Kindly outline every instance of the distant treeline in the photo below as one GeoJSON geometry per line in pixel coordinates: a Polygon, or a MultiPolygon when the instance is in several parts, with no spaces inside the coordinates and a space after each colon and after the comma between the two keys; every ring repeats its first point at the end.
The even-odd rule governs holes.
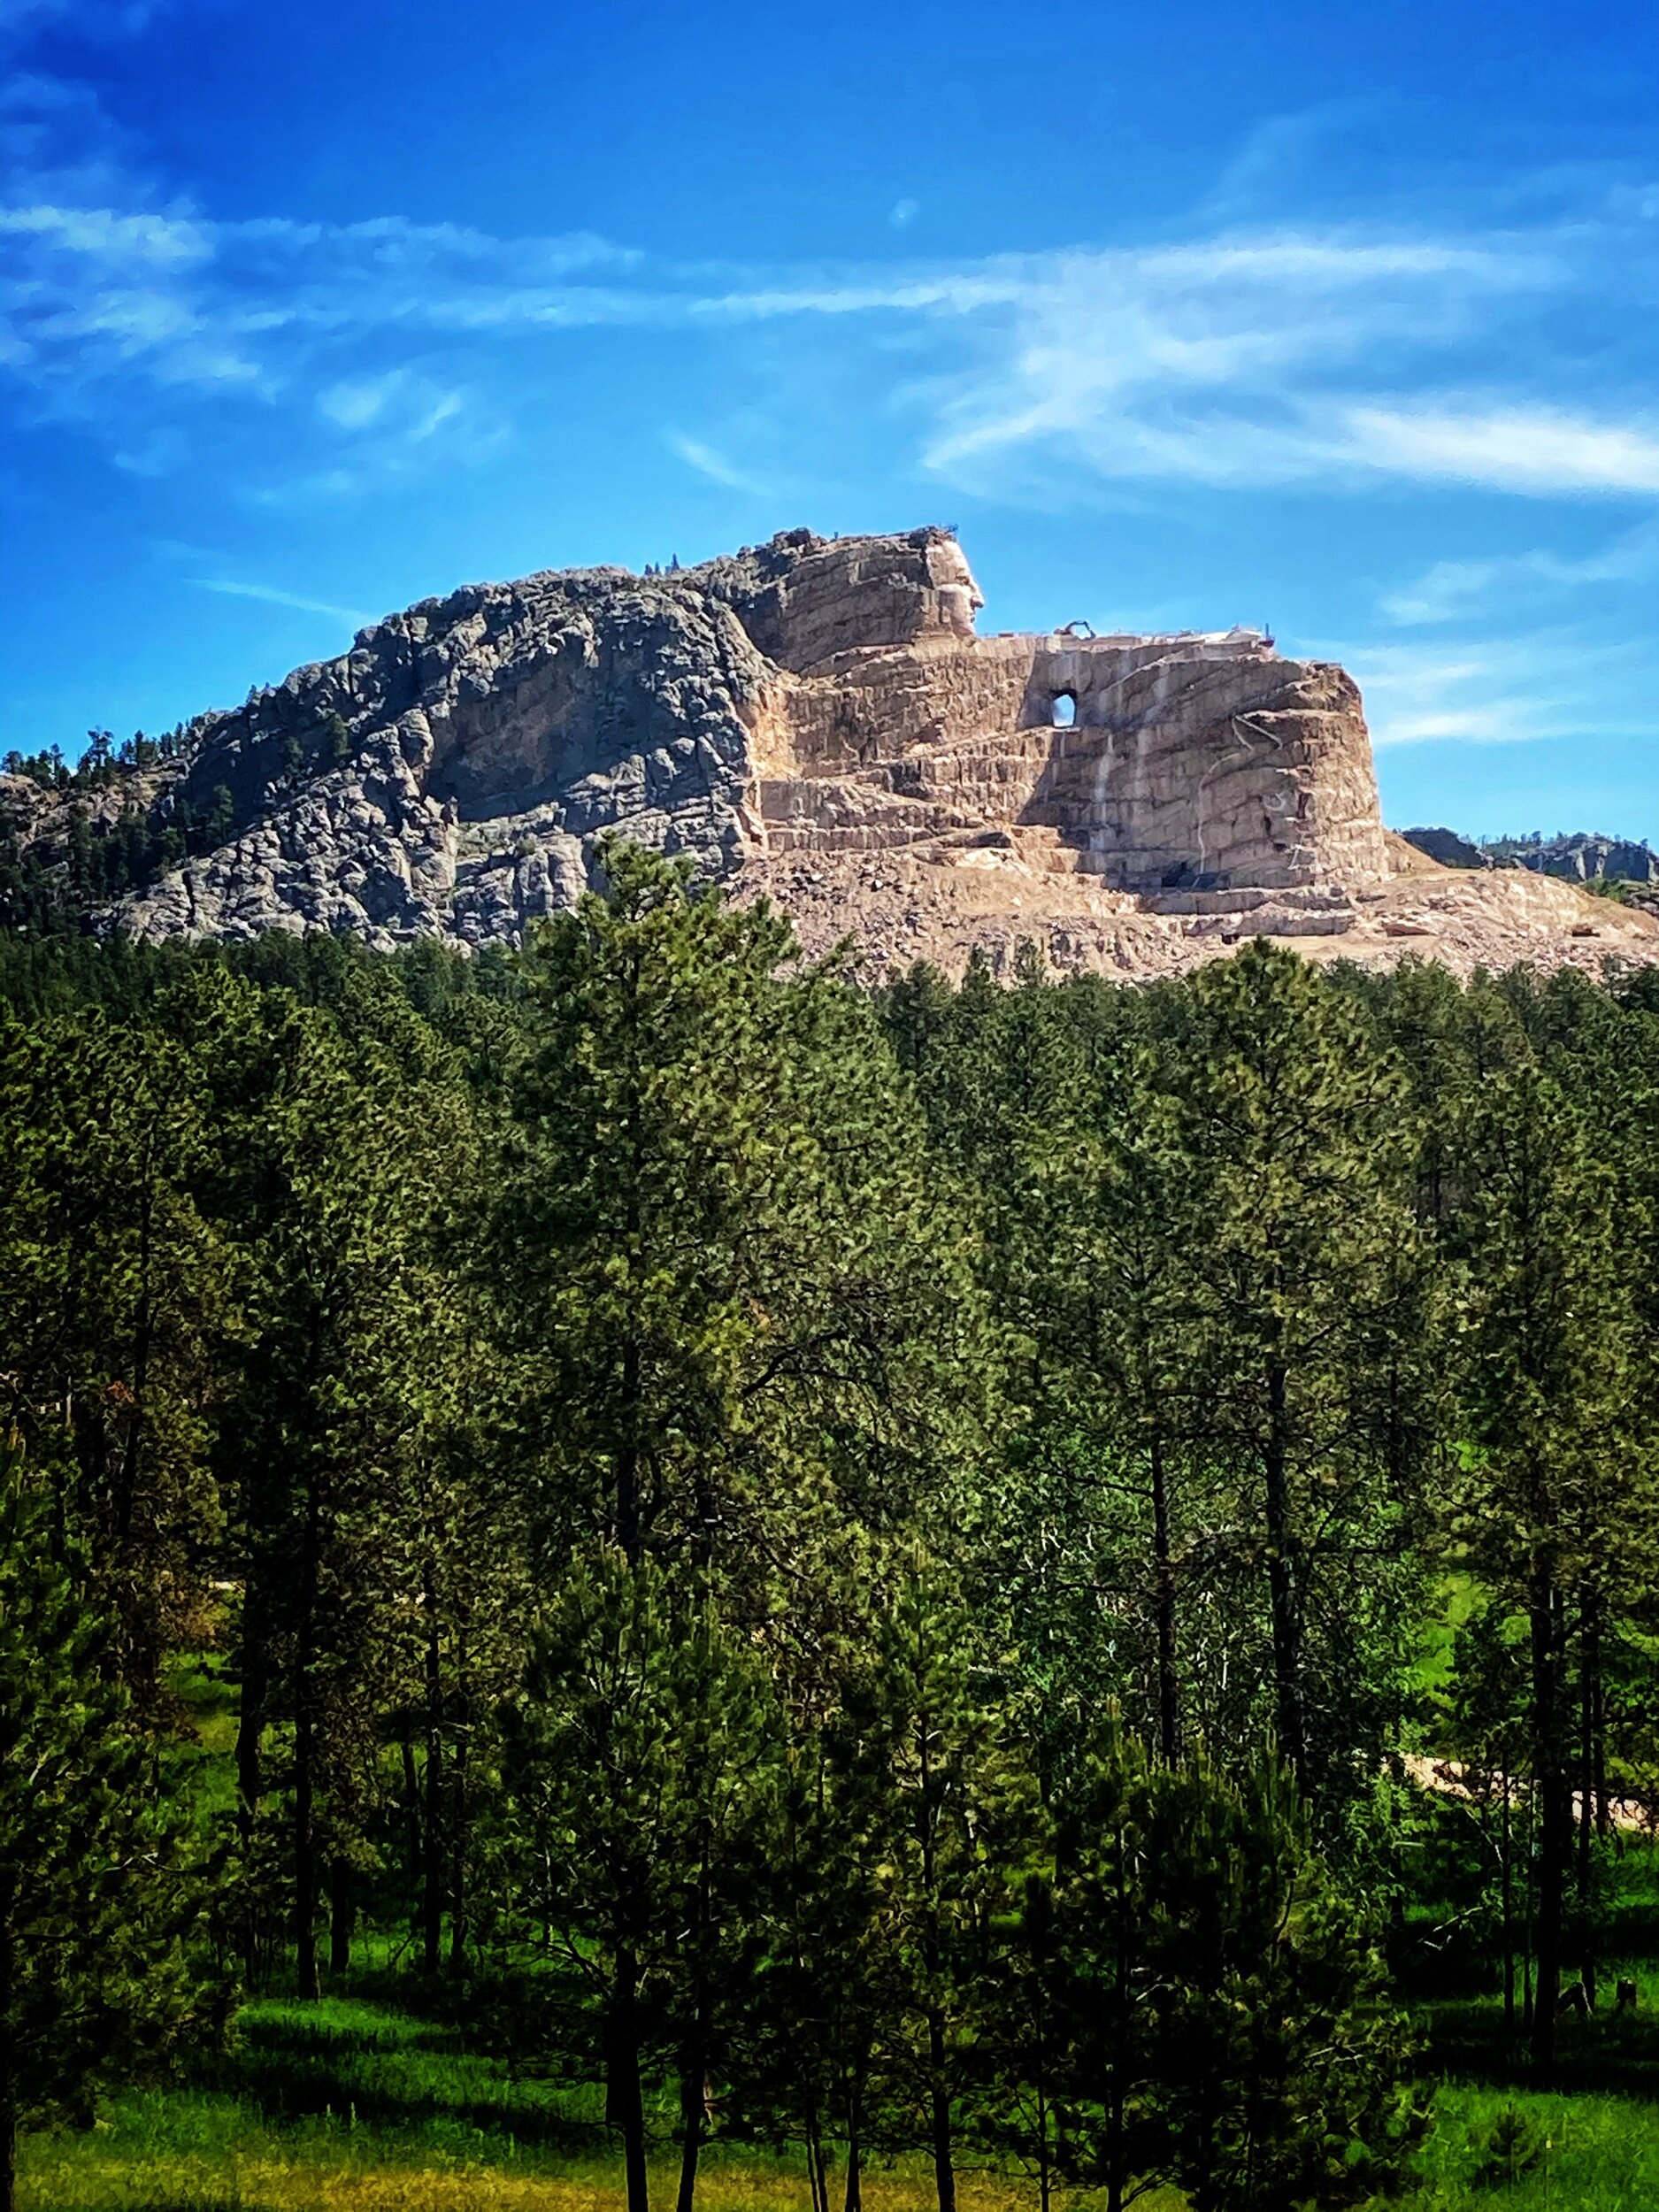
{"type": "Polygon", "coordinates": [[[0,1701],[34,1748],[0,1758],[0,1828],[46,1838],[0,1890],[0,2122],[86,2110],[91,2085],[217,2032],[242,1990],[324,1991],[369,1932],[394,1932],[402,1972],[465,1984],[472,2018],[526,2062],[599,2076],[641,2212],[648,2108],[673,2085],[686,2212],[710,2133],[803,2145],[819,2212],[878,2156],[923,2151],[948,2212],[963,2158],[998,2155],[1119,2206],[1164,2179],[1202,2210],[1358,2202],[1401,2174],[1420,2130],[1409,2038],[1382,1963],[1431,1868],[1486,1943],[1517,2033],[1548,2069],[1563,1978],[1594,1994],[1617,1802],[1655,1802],[1654,1407],[1659,1403],[1659,980],[1316,968],[1263,941],[1178,982],[1052,981],[1029,953],[1013,987],[921,970],[873,995],[839,961],[803,963],[784,922],[613,845],[608,884],[520,954],[373,956],[328,938],[189,948],[0,935],[0,1434],[5,1433],[0,1701]],[[179,1784],[184,1668],[231,1699],[234,1747],[179,1784]],[[1456,1809],[1411,1779],[1436,1760],[1456,1809]]]}
{"type": "Polygon", "coordinates": [[[182,726],[155,738],[140,732],[118,744],[108,730],[92,730],[80,762],[71,764],[57,745],[29,756],[14,749],[0,757],[0,771],[32,784],[52,802],[42,822],[37,803],[19,810],[0,802],[0,930],[25,938],[114,933],[109,910],[127,894],[142,889],[189,856],[212,851],[229,840],[253,813],[290,797],[313,776],[342,769],[351,757],[351,733],[337,711],[296,728],[269,733],[264,750],[246,764],[242,812],[222,774],[234,772],[222,758],[204,760],[196,741],[201,730],[182,726]]]}

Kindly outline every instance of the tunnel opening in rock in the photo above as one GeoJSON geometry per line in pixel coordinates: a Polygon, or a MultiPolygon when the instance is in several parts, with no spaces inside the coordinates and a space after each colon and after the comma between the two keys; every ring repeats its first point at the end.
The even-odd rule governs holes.
{"type": "Polygon", "coordinates": [[[1063,690],[1054,696],[1051,706],[1051,726],[1059,728],[1067,728],[1076,726],[1077,704],[1075,695],[1069,690],[1063,690]]]}

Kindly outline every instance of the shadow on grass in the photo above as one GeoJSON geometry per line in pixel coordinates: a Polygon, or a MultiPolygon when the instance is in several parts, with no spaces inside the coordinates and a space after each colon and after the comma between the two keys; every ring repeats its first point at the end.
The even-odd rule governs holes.
{"type": "Polygon", "coordinates": [[[1504,2087],[1543,2087],[1571,2093],[1603,2092],[1659,2101],[1659,2014],[1605,2011],[1589,2018],[1567,2014],[1557,2022],[1556,2062],[1547,2080],[1541,2079],[1532,2064],[1525,2033],[1506,2034],[1501,2005],[1489,1997],[1468,1997],[1433,2003],[1421,2013],[1429,2069],[1457,2079],[1504,2087]]]}
{"type": "Polygon", "coordinates": [[[244,2017],[236,2049],[210,2068],[202,2086],[220,2089],[253,2105],[271,2122],[348,2114],[357,2124],[401,2129],[441,2123],[511,2137],[520,2144],[571,2153],[591,2150],[608,2139],[591,2084],[563,2085],[511,2072],[501,2062],[468,2049],[458,2032],[441,2033],[392,2018],[360,2023],[313,2016],[281,2008],[244,2017]]]}

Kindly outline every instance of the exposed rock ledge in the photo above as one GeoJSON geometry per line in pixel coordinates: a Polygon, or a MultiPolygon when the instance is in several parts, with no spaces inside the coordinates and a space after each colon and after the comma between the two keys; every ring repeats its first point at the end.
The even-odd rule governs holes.
{"type": "Polygon", "coordinates": [[[219,818],[224,840],[127,899],[117,919],[135,934],[248,936],[267,928],[355,930],[382,947],[432,933],[467,945],[518,941],[535,917],[572,902],[589,879],[595,838],[615,828],[784,904],[811,949],[853,933],[879,972],[924,956],[958,971],[978,944],[1000,965],[1033,938],[1056,966],[1139,975],[1176,971],[1265,931],[1314,952],[1379,960],[1430,951],[1457,964],[1659,958],[1659,924],[1555,881],[1511,871],[1470,876],[1442,869],[1383,830],[1359,693],[1340,667],[1285,658],[1256,632],[1159,637],[975,634],[980,595],[951,534],[926,528],[898,536],[824,540],[801,530],[692,570],[642,578],[610,568],[466,588],[373,626],[339,659],[300,670],[235,711],[203,717],[150,801],[153,820],[219,818]]]}

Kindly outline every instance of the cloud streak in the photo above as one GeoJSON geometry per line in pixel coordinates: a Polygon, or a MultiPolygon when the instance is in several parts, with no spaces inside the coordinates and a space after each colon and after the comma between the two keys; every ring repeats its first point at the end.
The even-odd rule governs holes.
{"type": "MultiPolygon", "coordinates": [[[[524,398],[513,365],[577,332],[738,334],[764,326],[780,345],[836,352],[888,379],[887,403],[924,473],[982,496],[1051,501],[1155,481],[1214,488],[1453,486],[1525,498],[1649,499],[1659,491],[1659,421],[1639,396],[1652,382],[1625,302],[1659,277],[1659,244],[1646,189],[1594,190],[1532,224],[1480,229],[1238,227],[1236,192],[1209,210],[1210,233],[1148,247],[1091,247],[945,264],[894,257],[867,265],[772,269],[672,265],[593,234],[514,238],[390,215],[351,224],[298,223],[280,213],[229,224],[150,185],[73,88],[38,80],[14,86],[4,104],[18,157],[0,205],[0,364],[18,419],[82,423],[126,455],[182,454],[238,411],[296,424],[318,445],[296,477],[338,488],[395,470],[465,464],[497,449],[524,398]],[[91,163],[54,157],[65,131],[96,142],[91,163]]],[[[763,488],[746,455],[672,432],[671,449],[707,480],[740,494],[763,488]]],[[[1280,120],[1260,157],[1278,161],[1289,124],[1280,120]]]]}
{"type": "Polygon", "coordinates": [[[664,441],[669,450],[696,473],[722,488],[756,497],[770,496],[770,488],[763,481],[733,465],[718,450],[703,441],[672,431],[666,434],[664,441]]]}
{"type": "Polygon", "coordinates": [[[1585,698],[1563,684],[1563,672],[1580,661],[1582,641],[1547,632],[1530,637],[1485,638],[1441,648],[1355,643],[1334,650],[1360,682],[1373,745],[1382,749],[1431,741],[1492,745],[1542,741],[1576,734],[1583,729],[1585,698]]]}
{"type": "Polygon", "coordinates": [[[1659,523],[1647,522],[1621,534],[1594,552],[1572,559],[1542,548],[1487,559],[1439,561],[1409,583],[1381,595],[1378,609],[1391,624],[1404,627],[1452,624],[1501,611],[1525,610],[1535,602],[1555,602],[1588,590],[1648,582],[1659,574],[1659,523]]]}
{"type": "Polygon", "coordinates": [[[355,633],[367,626],[375,618],[362,610],[345,608],[261,583],[215,577],[197,577],[188,580],[192,587],[220,595],[258,602],[287,610],[321,616],[339,623],[355,633]]]}
{"type": "Polygon", "coordinates": [[[1349,411],[1348,427],[1356,445],[1376,467],[1430,479],[1517,492],[1585,494],[1659,492],[1659,437],[1643,422],[1617,424],[1571,417],[1551,410],[1500,405],[1486,411],[1435,412],[1362,407],[1349,411]]]}

